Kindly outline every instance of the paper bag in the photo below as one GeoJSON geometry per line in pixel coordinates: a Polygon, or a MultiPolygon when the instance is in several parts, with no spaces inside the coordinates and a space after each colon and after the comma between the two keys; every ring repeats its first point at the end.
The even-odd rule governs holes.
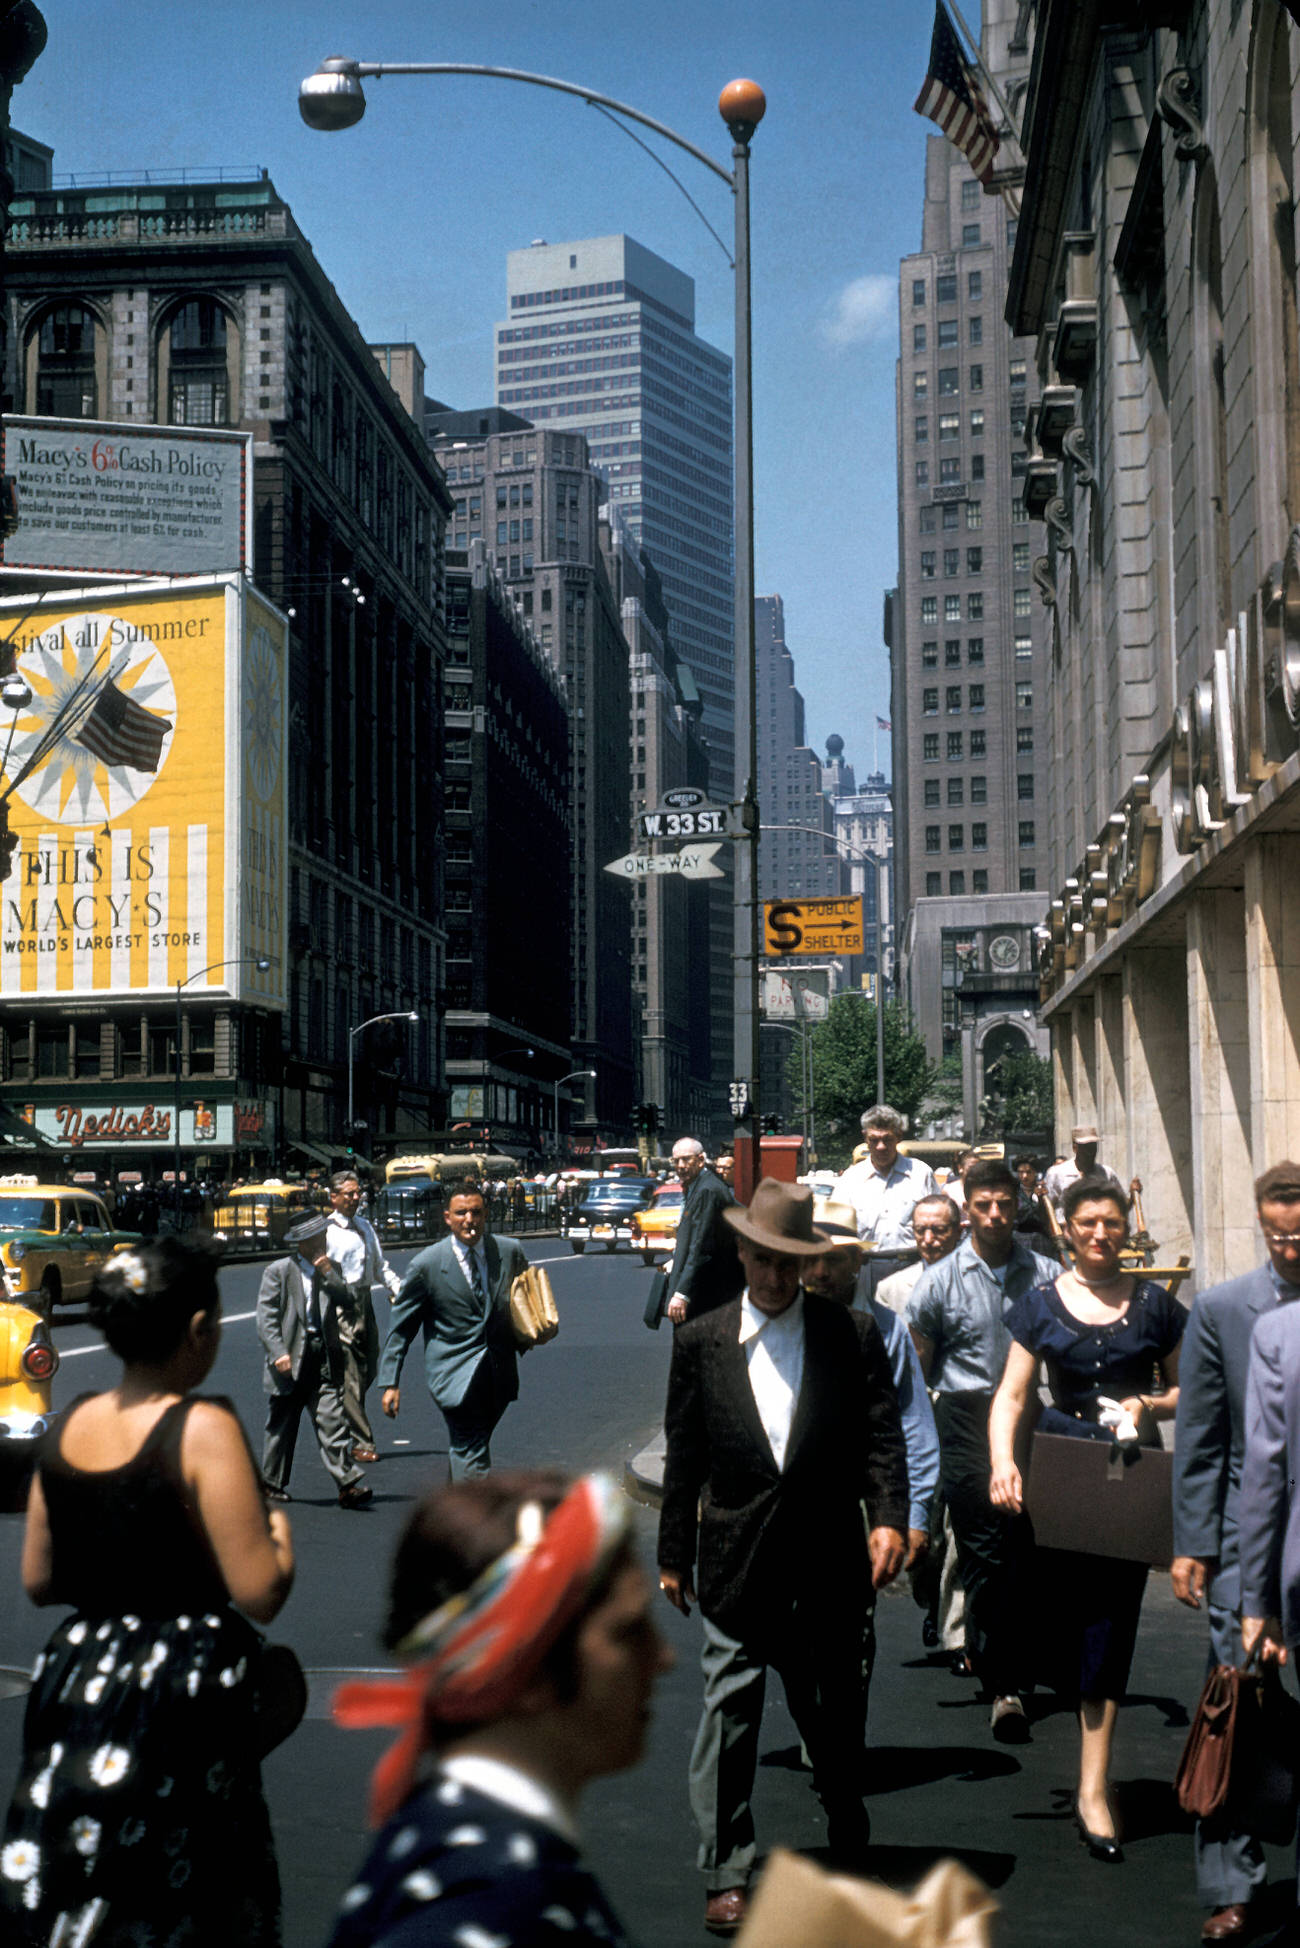
{"type": "Polygon", "coordinates": [[[952,1859],[938,1863],[908,1896],[877,1883],[829,1873],[799,1855],[777,1848],[771,1855],[737,1939],[738,1948],[791,1948],[792,1943],[815,1942],[818,1948],[991,1948],[990,1922],[998,1906],[983,1885],[952,1859]]]}

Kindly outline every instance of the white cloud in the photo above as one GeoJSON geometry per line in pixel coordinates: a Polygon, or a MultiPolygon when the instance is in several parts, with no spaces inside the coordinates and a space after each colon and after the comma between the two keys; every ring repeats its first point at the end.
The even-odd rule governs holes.
{"type": "Polygon", "coordinates": [[[896,328],[898,279],[885,274],[868,274],[850,281],[828,306],[822,316],[819,327],[823,340],[835,349],[881,340],[892,336],[896,328]]]}

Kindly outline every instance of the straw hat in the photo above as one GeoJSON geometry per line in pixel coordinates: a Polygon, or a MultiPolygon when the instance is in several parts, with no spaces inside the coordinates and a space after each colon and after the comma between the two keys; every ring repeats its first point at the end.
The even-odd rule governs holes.
{"type": "Polygon", "coordinates": [[[777,1253],[801,1257],[820,1256],[832,1241],[815,1230],[813,1222],[813,1193],[809,1187],[785,1183],[770,1177],[759,1182],[748,1207],[735,1206],[724,1211],[724,1218],[732,1228],[749,1241],[777,1253]]]}
{"type": "Polygon", "coordinates": [[[856,1209],[846,1201],[827,1198],[816,1201],[814,1208],[814,1220],[816,1227],[826,1233],[832,1245],[838,1247],[854,1246],[861,1252],[866,1248],[858,1233],[856,1209]]]}

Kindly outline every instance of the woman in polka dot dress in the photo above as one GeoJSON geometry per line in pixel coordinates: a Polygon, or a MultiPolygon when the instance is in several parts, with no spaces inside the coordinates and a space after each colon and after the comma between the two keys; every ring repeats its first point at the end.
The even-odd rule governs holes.
{"type": "Polygon", "coordinates": [[[651,1615],[650,1585],[631,1552],[625,1500],[607,1476],[588,1476],[570,1488],[552,1474],[503,1472],[441,1489],[418,1507],[398,1548],[386,1646],[411,1661],[407,1677],[389,1683],[345,1685],[336,1696],[335,1715],[346,1725],[391,1724],[403,1733],[373,1777],[371,1817],[383,1830],[344,1897],[332,1948],[627,1948],[620,1924],[580,1852],[575,1812],[581,1792],[594,1778],[632,1766],[641,1754],[654,1684],[671,1660],[651,1615]]]}
{"type": "Polygon", "coordinates": [[[45,1441],[29,1503],[23,1555],[23,1584],[34,1603],[72,1606],[38,1659],[26,1710],[22,1766],[0,1847],[0,1940],[51,1948],[271,1948],[280,1940],[278,1876],[260,1777],[254,1701],[261,1637],[238,1611],[265,1623],[279,1611],[293,1582],[292,1546],[283,1511],[267,1510],[244,1434],[228,1401],[192,1396],[211,1370],[220,1338],[220,1297],[212,1254],[171,1238],[114,1258],[97,1279],[90,1314],[125,1367],[116,1389],[76,1400],[45,1441]]]}

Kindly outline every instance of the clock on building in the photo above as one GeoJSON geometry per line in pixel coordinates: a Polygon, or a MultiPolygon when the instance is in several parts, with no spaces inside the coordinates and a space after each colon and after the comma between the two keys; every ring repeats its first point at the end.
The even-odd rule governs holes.
{"type": "Polygon", "coordinates": [[[988,949],[989,960],[992,967],[1001,972],[1014,971],[1019,965],[1021,954],[1020,942],[1014,934],[999,934],[990,941],[988,949]]]}

